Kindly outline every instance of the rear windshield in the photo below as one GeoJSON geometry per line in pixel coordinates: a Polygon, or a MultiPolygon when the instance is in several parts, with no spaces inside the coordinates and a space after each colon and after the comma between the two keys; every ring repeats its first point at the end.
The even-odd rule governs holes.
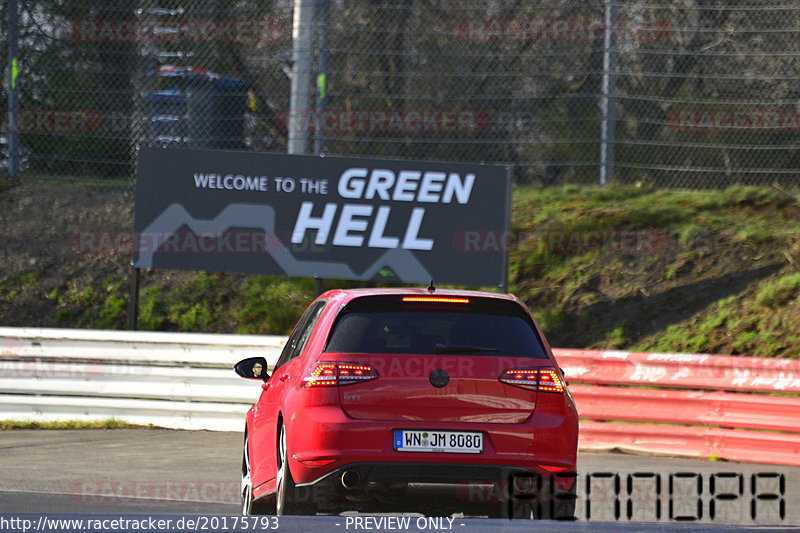
{"type": "Polygon", "coordinates": [[[529,316],[520,305],[509,301],[478,298],[470,298],[467,304],[417,303],[402,302],[401,296],[360,297],[350,303],[340,311],[326,345],[325,352],[350,353],[449,354],[490,355],[541,358],[548,358],[529,316]]]}

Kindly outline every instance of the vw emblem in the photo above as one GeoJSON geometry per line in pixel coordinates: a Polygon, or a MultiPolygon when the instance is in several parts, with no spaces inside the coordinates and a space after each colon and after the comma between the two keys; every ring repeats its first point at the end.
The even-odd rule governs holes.
{"type": "Polygon", "coordinates": [[[449,376],[447,372],[441,369],[437,369],[432,371],[429,378],[430,382],[434,387],[441,388],[445,387],[449,382],[449,376]]]}

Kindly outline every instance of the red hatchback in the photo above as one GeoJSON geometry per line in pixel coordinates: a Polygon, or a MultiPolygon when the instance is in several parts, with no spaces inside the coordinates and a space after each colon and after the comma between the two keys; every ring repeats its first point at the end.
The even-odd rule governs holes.
{"type": "Polygon", "coordinates": [[[515,296],[471,291],[409,289],[329,290],[310,305],[290,336],[270,376],[265,358],[249,358],[234,367],[240,376],[264,381],[260,398],[247,413],[242,471],[242,513],[296,514],[335,513],[346,511],[412,511],[442,516],[457,512],[495,517],[570,518],[574,515],[578,419],[575,406],[550,348],[528,310],[515,296]]]}

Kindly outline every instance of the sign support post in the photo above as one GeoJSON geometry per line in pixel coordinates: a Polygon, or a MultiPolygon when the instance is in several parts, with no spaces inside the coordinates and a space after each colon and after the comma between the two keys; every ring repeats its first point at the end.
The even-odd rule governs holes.
{"type": "Polygon", "coordinates": [[[140,269],[135,267],[132,262],[132,272],[130,290],[129,313],[129,329],[135,331],[138,329],[138,311],[140,279],[140,269]]]}

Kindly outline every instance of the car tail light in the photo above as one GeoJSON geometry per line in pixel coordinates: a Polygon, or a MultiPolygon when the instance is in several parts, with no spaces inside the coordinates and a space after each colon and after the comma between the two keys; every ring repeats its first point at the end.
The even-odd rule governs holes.
{"type": "Polygon", "coordinates": [[[537,390],[545,392],[563,393],[565,389],[562,381],[555,369],[542,368],[544,369],[509,369],[504,371],[499,378],[501,382],[531,390],[537,390]]]}
{"type": "Polygon", "coordinates": [[[469,298],[452,297],[424,296],[406,296],[401,299],[402,302],[409,303],[440,303],[463,304],[469,304],[470,302],[469,298]]]}
{"type": "Polygon", "coordinates": [[[308,375],[304,379],[304,387],[330,386],[345,385],[376,379],[378,375],[375,369],[369,365],[344,362],[318,362],[308,375]]]}
{"type": "Polygon", "coordinates": [[[325,458],[323,459],[300,459],[297,461],[306,466],[313,467],[320,467],[329,465],[337,461],[337,458],[325,458]]]}
{"type": "Polygon", "coordinates": [[[560,377],[554,369],[539,369],[539,390],[548,392],[563,393],[564,391],[564,385],[560,377]]]}
{"type": "Polygon", "coordinates": [[[554,465],[544,464],[538,464],[539,467],[549,472],[554,473],[560,473],[564,472],[568,470],[568,467],[554,465]]]}

